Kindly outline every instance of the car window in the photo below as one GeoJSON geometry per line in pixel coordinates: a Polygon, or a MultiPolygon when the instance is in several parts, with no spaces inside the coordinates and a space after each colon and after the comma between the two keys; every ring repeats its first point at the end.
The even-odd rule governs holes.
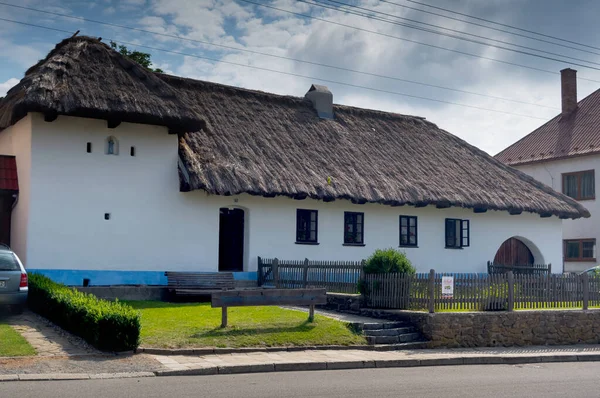
{"type": "Polygon", "coordinates": [[[20,271],[20,267],[13,253],[7,252],[0,252],[0,271],[20,271]]]}

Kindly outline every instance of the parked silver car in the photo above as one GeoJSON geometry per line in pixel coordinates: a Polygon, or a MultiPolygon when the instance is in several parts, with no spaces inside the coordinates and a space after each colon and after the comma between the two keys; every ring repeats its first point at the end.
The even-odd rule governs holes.
{"type": "Polygon", "coordinates": [[[0,244],[0,306],[9,306],[12,313],[21,313],[26,305],[28,290],[28,279],[27,274],[21,262],[15,253],[7,246],[0,244]]]}

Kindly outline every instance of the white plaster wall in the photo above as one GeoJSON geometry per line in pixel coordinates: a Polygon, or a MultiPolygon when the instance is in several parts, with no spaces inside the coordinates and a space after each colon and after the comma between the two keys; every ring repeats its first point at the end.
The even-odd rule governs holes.
{"type": "MultiPolygon", "coordinates": [[[[595,176],[596,196],[600,194],[600,155],[586,156],[520,166],[515,167],[519,170],[548,185],[557,191],[562,192],[562,174],[565,173],[592,170],[596,170],[595,176]]],[[[600,243],[600,203],[596,200],[586,200],[580,202],[591,212],[591,217],[586,219],[568,220],[563,220],[563,239],[595,238],[597,243],[600,243]]],[[[581,271],[598,264],[591,262],[565,262],[564,267],[565,271],[572,272],[581,271]]]]}
{"type": "Polygon", "coordinates": [[[18,201],[12,212],[11,227],[11,247],[25,264],[28,256],[27,250],[28,250],[27,240],[31,190],[31,148],[32,130],[31,117],[27,116],[14,125],[0,132],[0,154],[16,156],[18,180],[19,180],[19,194],[18,201]]]}
{"type": "Polygon", "coordinates": [[[51,123],[44,122],[40,115],[34,119],[32,184],[36,189],[31,201],[28,266],[34,268],[109,270],[171,270],[216,271],[218,266],[218,227],[220,207],[243,207],[246,211],[246,236],[245,271],[256,271],[257,256],[291,259],[358,260],[368,257],[376,248],[399,247],[399,215],[418,215],[420,247],[404,249],[419,271],[485,272],[486,262],[492,259],[503,241],[513,236],[522,236],[532,241],[543,255],[536,258],[536,262],[559,264],[561,259],[561,221],[556,218],[543,219],[536,215],[509,216],[505,211],[477,214],[465,209],[445,209],[383,206],[374,204],[354,205],[346,201],[327,203],[311,200],[296,201],[288,198],[264,198],[241,195],[237,197],[212,196],[200,191],[180,194],[177,169],[177,136],[168,135],[165,128],[124,123],[111,131],[103,121],[61,117],[51,123]],[[319,246],[295,245],[296,208],[319,209],[319,246]],[[444,249],[444,221],[446,217],[471,219],[471,247],[460,250],[444,249]],[[365,247],[343,247],[343,211],[361,211],[365,213],[365,247]],[[104,140],[110,134],[119,138],[120,156],[104,155],[104,140]],[[129,157],[130,145],[136,145],[137,157],[129,157]],[[93,142],[93,154],[86,153],[86,142],[93,142]],[[104,212],[111,212],[111,221],[104,221],[104,212]]]}

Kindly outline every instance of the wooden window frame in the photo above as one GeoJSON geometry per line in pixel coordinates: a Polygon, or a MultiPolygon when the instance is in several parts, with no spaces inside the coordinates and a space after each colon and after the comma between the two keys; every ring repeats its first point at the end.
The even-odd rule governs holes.
{"type": "Polygon", "coordinates": [[[318,210],[306,209],[297,209],[296,220],[296,244],[318,245],[318,210]],[[300,232],[301,232],[300,228],[300,224],[301,214],[305,214],[308,213],[309,224],[308,229],[307,239],[301,239],[300,232]],[[315,239],[313,240],[310,239],[310,231],[311,233],[310,224],[310,219],[313,212],[315,213],[315,239]]]}
{"type": "Polygon", "coordinates": [[[344,212],[344,229],[343,231],[344,235],[343,240],[344,238],[344,246],[365,246],[364,241],[364,223],[365,219],[364,216],[364,212],[344,212]],[[347,216],[354,216],[354,222],[352,223],[353,227],[354,234],[356,235],[357,227],[358,224],[357,217],[359,214],[362,218],[361,227],[361,239],[360,243],[355,240],[351,242],[347,241],[347,226],[349,225],[347,222],[347,216]]]}
{"type": "Polygon", "coordinates": [[[561,175],[561,186],[562,184],[561,191],[562,193],[568,196],[565,192],[565,177],[570,176],[575,176],[577,179],[577,193],[576,197],[571,197],[572,199],[580,201],[595,200],[595,170],[586,170],[577,172],[563,173],[561,175]],[[594,193],[592,197],[582,197],[582,176],[587,173],[592,173],[594,181],[594,193]]]}
{"type": "Polygon", "coordinates": [[[418,217],[414,216],[400,215],[399,218],[399,247],[418,247],[418,217]],[[415,220],[415,243],[413,244],[410,243],[410,222],[411,218],[415,220]],[[407,244],[402,244],[402,219],[406,219],[407,232],[406,237],[407,244]]]}
{"type": "Polygon", "coordinates": [[[449,218],[445,218],[445,248],[450,249],[462,249],[466,247],[470,247],[470,220],[465,219],[449,218]],[[448,245],[449,232],[451,229],[449,229],[449,222],[453,222],[454,227],[452,230],[456,231],[458,223],[458,227],[459,233],[454,238],[455,245],[448,245]]]}
{"type": "Polygon", "coordinates": [[[581,239],[567,239],[563,240],[563,257],[565,262],[596,262],[596,257],[590,258],[586,257],[582,257],[583,255],[583,243],[588,242],[592,242],[595,249],[596,245],[596,238],[583,238],[581,239]],[[567,258],[567,244],[572,242],[579,242],[579,257],[575,258],[567,258]]]}

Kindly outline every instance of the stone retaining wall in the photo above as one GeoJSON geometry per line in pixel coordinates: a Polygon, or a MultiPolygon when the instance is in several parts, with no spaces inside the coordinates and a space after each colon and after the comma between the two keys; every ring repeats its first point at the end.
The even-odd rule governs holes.
{"type": "Polygon", "coordinates": [[[600,310],[567,310],[563,311],[547,310],[545,311],[486,312],[476,313],[437,313],[433,314],[404,311],[371,311],[371,315],[376,315],[384,318],[410,322],[420,330],[425,338],[430,341],[429,348],[442,347],[484,347],[507,346],[548,345],[579,344],[600,344],[600,310]]]}
{"type": "Polygon", "coordinates": [[[360,312],[361,302],[361,295],[357,294],[328,293],[327,294],[327,304],[319,307],[323,307],[327,309],[343,312],[358,313],[360,312]]]}

